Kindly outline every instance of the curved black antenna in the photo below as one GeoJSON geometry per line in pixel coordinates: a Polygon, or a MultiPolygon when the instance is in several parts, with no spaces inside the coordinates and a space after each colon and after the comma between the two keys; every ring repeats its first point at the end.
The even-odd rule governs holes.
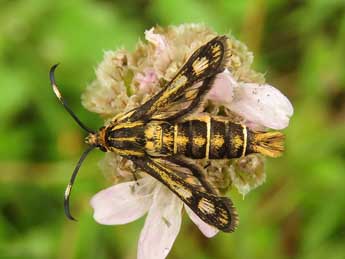
{"type": "Polygon", "coordinates": [[[65,108],[67,111],[73,118],[78,124],[79,126],[89,133],[95,133],[95,131],[91,129],[84,125],[69,107],[61,94],[61,93],[58,88],[56,83],[54,74],[55,70],[59,64],[56,64],[52,66],[49,73],[50,79],[50,80],[54,93],[61,103],[65,108]]]}
{"type": "Polygon", "coordinates": [[[76,220],[72,215],[71,216],[70,209],[69,200],[72,188],[76,177],[78,173],[80,167],[82,163],[90,151],[91,151],[96,147],[94,146],[90,146],[89,148],[85,150],[83,154],[81,156],[74,170],[70,179],[69,183],[66,188],[64,198],[64,205],[65,215],[71,220],[77,221],[76,220]]]}

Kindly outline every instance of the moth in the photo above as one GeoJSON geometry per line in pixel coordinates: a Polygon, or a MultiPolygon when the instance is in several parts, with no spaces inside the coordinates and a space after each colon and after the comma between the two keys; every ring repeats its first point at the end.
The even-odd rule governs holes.
{"type": "Polygon", "coordinates": [[[204,169],[194,163],[194,159],[224,159],[239,158],[254,153],[259,153],[271,157],[278,157],[283,151],[283,145],[284,135],[280,132],[259,132],[251,130],[241,123],[232,122],[227,118],[198,113],[203,104],[206,95],[211,88],[217,74],[223,72],[231,56],[231,46],[229,40],[226,36],[216,36],[196,50],[179,70],[171,81],[167,82],[158,93],[139,107],[114,117],[107,125],[102,127],[97,131],[92,130],[85,126],[72,111],[66,103],[57,86],[54,75],[57,64],[50,69],[50,81],[56,96],[74,119],[88,134],[85,142],[90,146],[82,155],[72,175],[65,192],[64,203],[65,213],[68,218],[73,219],[69,207],[69,199],[72,187],[82,162],[90,151],[97,148],[105,152],[113,152],[133,162],[136,167],[155,178],[171,190],[176,195],[205,222],[225,232],[233,232],[238,224],[238,216],[232,202],[229,198],[220,196],[218,192],[206,178],[204,169]]]}

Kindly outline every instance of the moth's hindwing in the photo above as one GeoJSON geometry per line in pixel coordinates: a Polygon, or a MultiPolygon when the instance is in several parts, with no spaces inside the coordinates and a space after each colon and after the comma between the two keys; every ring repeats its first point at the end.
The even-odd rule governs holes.
{"type": "Polygon", "coordinates": [[[158,159],[146,157],[135,157],[131,160],[140,168],[158,180],[166,186],[173,192],[195,213],[205,222],[225,232],[233,232],[238,224],[237,213],[230,199],[225,197],[220,197],[214,194],[206,192],[204,187],[200,186],[191,180],[192,176],[182,177],[175,173],[174,172],[174,168],[170,168],[171,161],[164,162],[166,158],[160,158],[158,159]]]}
{"type": "Polygon", "coordinates": [[[129,121],[158,119],[156,120],[172,120],[194,111],[197,106],[200,105],[203,98],[210,88],[215,75],[223,71],[227,64],[231,55],[231,49],[229,39],[225,36],[218,36],[209,41],[194,52],[170,82],[167,83],[163,89],[149,100],[126,117],[129,121]]]}

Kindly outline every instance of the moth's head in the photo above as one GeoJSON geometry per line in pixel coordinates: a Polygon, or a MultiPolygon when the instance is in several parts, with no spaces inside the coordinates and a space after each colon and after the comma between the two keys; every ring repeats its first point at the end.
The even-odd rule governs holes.
{"type": "Polygon", "coordinates": [[[101,127],[98,132],[93,133],[89,133],[89,134],[85,139],[85,143],[86,143],[91,146],[93,146],[100,149],[101,151],[106,152],[107,150],[105,142],[105,135],[106,129],[105,127],[101,127]]]}

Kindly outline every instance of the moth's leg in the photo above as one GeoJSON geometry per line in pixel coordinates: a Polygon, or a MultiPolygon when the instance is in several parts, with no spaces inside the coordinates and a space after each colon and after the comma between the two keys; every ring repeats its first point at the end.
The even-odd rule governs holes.
{"type": "Polygon", "coordinates": [[[181,157],[175,158],[177,157],[167,157],[165,159],[180,166],[188,168],[190,170],[194,177],[196,177],[207,192],[218,195],[216,191],[206,179],[205,174],[205,173],[202,169],[195,165],[189,162],[185,159],[181,157]]]}
{"type": "Polygon", "coordinates": [[[132,174],[133,174],[133,178],[137,185],[139,186],[139,184],[137,176],[137,172],[135,171],[133,171],[132,174]]]}
{"type": "Polygon", "coordinates": [[[202,168],[206,169],[212,164],[208,161],[207,164],[202,168]]]}
{"type": "Polygon", "coordinates": [[[133,172],[132,170],[131,172],[133,176],[133,179],[138,187],[140,184],[139,184],[137,175],[139,170],[140,170],[136,165],[133,172]]]}

